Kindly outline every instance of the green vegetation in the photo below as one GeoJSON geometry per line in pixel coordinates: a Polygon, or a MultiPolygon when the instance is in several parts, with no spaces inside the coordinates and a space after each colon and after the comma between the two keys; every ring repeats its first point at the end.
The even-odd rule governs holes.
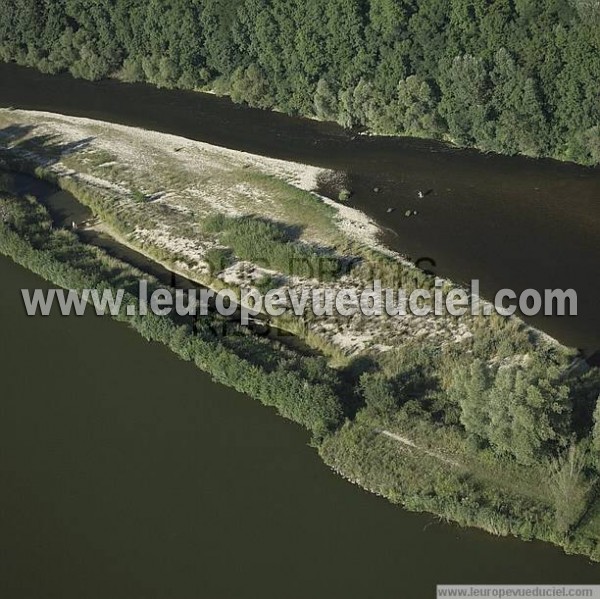
{"type": "Polygon", "coordinates": [[[585,474],[586,464],[586,457],[585,450],[572,445],[566,453],[555,458],[551,463],[551,475],[550,479],[554,502],[556,528],[559,533],[567,534],[570,528],[579,521],[585,512],[589,501],[589,494],[592,486],[587,482],[585,474]]]}
{"type": "Polygon", "coordinates": [[[220,242],[230,247],[239,258],[285,274],[327,281],[335,280],[342,267],[341,259],[334,256],[327,252],[297,241],[299,232],[283,224],[252,217],[229,217],[220,214],[209,217],[204,223],[204,231],[217,235],[220,242]]]}
{"type": "Polygon", "coordinates": [[[147,201],[147,197],[142,191],[138,190],[133,190],[132,193],[132,199],[135,203],[142,204],[147,201]]]}
{"type": "Polygon", "coordinates": [[[592,428],[591,417],[576,422],[572,406],[583,405],[591,416],[600,380],[598,369],[583,375],[568,370],[574,355],[558,348],[526,354],[528,344],[526,332],[515,325],[492,321],[486,330],[480,330],[460,352],[449,348],[445,351],[417,344],[385,358],[381,369],[402,408],[383,413],[368,411],[363,415],[376,423],[377,427],[405,433],[423,447],[434,447],[435,451],[466,465],[470,476],[477,480],[483,476],[488,493],[490,485],[502,494],[513,488],[514,473],[519,471],[524,479],[538,472],[544,484],[539,494],[533,486],[527,493],[552,506],[556,513],[556,528],[562,535],[567,528],[573,534],[579,518],[592,498],[588,493],[589,486],[595,484],[596,474],[594,460],[585,448],[592,428]],[[567,517],[561,503],[566,495],[558,490],[567,487],[573,510],[567,517]],[[497,473],[488,478],[489,469],[497,473]],[[573,449],[579,439],[582,445],[573,449]]]}
{"type": "MultiPolygon", "coordinates": [[[[58,285],[70,289],[99,288],[124,288],[127,292],[119,320],[127,322],[148,340],[163,343],[185,360],[191,361],[218,381],[278,409],[280,414],[306,427],[318,439],[340,425],[344,410],[335,390],[339,382],[335,372],[328,368],[323,359],[312,357],[303,358],[278,345],[274,345],[229,326],[228,335],[217,335],[223,324],[216,315],[196,323],[194,327],[151,315],[130,317],[126,313],[127,304],[135,304],[138,281],[145,275],[126,264],[110,257],[97,248],[81,243],[75,234],[69,231],[53,229],[47,211],[33,198],[15,198],[4,192],[0,200],[0,253],[10,256],[18,263],[58,285]]],[[[154,281],[150,289],[161,287],[154,281]]]]}
{"type": "Polygon", "coordinates": [[[211,276],[215,276],[231,265],[233,261],[231,251],[227,248],[212,248],[207,251],[205,257],[208,263],[211,276]]]}
{"type": "Polygon", "coordinates": [[[570,408],[576,404],[586,404],[589,415],[595,406],[595,397],[587,388],[588,381],[596,392],[600,384],[600,371],[591,369],[585,376],[567,374],[572,355],[558,349],[527,359],[517,351],[528,346],[519,330],[493,325],[484,344],[475,338],[463,349],[431,347],[425,341],[415,342],[384,356],[360,378],[361,395],[365,403],[354,419],[326,438],[320,447],[321,456],[332,468],[349,479],[409,509],[434,512],[453,522],[483,528],[495,534],[544,539],[559,544],[573,552],[583,552],[600,561],[600,512],[597,507],[595,493],[599,471],[595,452],[589,450],[592,427],[591,418],[576,425],[570,408]]]}
{"type": "MultiPolygon", "coordinates": [[[[183,359],[191,361],[219,381],[264,402],[311,431],[324,461],[344,476],[410,509],[430,511],[459,524],[478,526],[494,533],[547,540],[600,560],[600,504],[595,500],[600,463],[599,370],[570,368],[576,355],[559,346],[532,343],[531,331],[517,321],[496,317],[472,323],[473,336],[459,344],[434,344],[426,339],[414,339],[389,352],[360,356],[335,368],[321,356],[307,356],[275,340],[263,339],[215,315],[191,324],[153,316],[128,317],[124,309],[118,319],[128,323],[147,339],[163,343],[183,359]]],[[[4,192],[0,201],[0,252],[59,285],[69,288],[125,288],[132,302],[142,273],[94,248],[81,243],[74,232],[54,229],[46,211],[32,198],[18,198],[4,192]]],[[[297,232],[275,222],[252,218],[213,217],[206,218],[203,225],[237,254],[257,261],[262,253],[283,261],[295,250],[297,232]]],[[[431,284],[430,278],[416,270],[407,281],[408,267],[375,252],[366,252],[353,272],[366,278],[374,273],[392,287],[431,284]]],[[[96,211],[104,208],[101,198],[83,195],[86,191],[71,180],[70,191],[96,211]]],[[[211,249],[211,268],[222,269],[231,257],[228,249],[211,249]]],[[[258,282],[266,289],[276,284],[268,275],[258,282]]],[[[49,177],[47,170],[37,173],[49,177]]]]}
{"type": "Polygon", "coordinates": [[[348,202],[351,196],[351,192],[347,189],[342,189],[339,194],[338,198],[340,202],[348,202]]]}
{"type": "Polygon", "coordinates": [[[127,81],[147,81],[163,87],[195,88],[210,87],[249,105],[337,121],[345,127],[363,127],[377,133],[449,138],[459,144],[496,152],[558,157],[592,165],[600,162],[600,4],[586,0],[457,0],[292,0],[224,2],[220,0],[98,0],[91,5],[77,0],[1,0],[0,5],[0,59],[11,60],[51,73],[69,70],[74,76],[95,79],[116,75],[127,81]]]}
{"type": "Polygon", "coordinates": [[[594,426],[592,436],[592,449],[596,462],[599,472],[600,470],[600,395],[596,401],[596,405],[594,413],[594,426]]]}
{"type": "Polygon", "coordinates": [[[489,443],[498,455],[511,455],[519,462],[525,464],[535,463],[553,450],[563,449],[568,442],[571,416],[570,389],[555,361],[536,357],[519,364],[502,366],[496,369],[491,369],[479,360],[458,367],[449,392],[460,407],[460,420],[468,434],[476,438],[478,442],[489,443]]]}
{"type": "Polygon", "coordinates": [[[279,282],[277,278],[271,275],[267,274],[254,282],[254,287],[259,290],[263,294],[265,294],[272,290],[277,288],[279,282]]]}

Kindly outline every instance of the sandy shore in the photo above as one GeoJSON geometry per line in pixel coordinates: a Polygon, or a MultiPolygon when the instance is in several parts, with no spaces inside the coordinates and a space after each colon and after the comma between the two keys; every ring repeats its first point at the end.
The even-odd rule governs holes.
{"type": "MultiPolygon", "coordinates": [[[[415,266],[379,243],[380,230],[376,223],[362,212],[317,194],[319,181],[337,174],[317,167],[250,154],[176,136],[117,124],[38,111],[0,109],[1,140],[10,145],[18,142],[19,151],[27,152],[34,161],[49,167],[57,176],[71,178],[104,195],[111,206],[110,211],[136,222],[125,240],[120,234],[120,241],[156,260],[155,249],[171,254],[181,275],[208,285],[207,251],[219,245],[202,233],[201,222],[208,214],[251,215],[295,225],[302,230],[300,241],[332,247],[341,239],[352,240],[392,257],[410,268],[415,266]],[[11,140],[8,132],[16,127],[23,132],[11,140]],[[148,200],[140,204],[132,199],[136,192],[148,200]],[[310,194],[294,195],[293,188],[310,194]],[[36,146],[37,139],[45,142],[36,146]]],[[[370,319],[367,327],[364,319],[342,322],[324,319],[311,321],[311,331],[351,356],[372,349],[379,351],[392,349],[408,339],[425,337],[436,343],[459,342],[471,336],[469,319],[407,317],[370,319]]],[[[271,271],[239,262],[221,274],[221,283],[237,285],[248,284],[271,271]]],[[[314,281],[291,278],[283,285],[298,289],[315,286],[314,281]]],[[[359,283],[347,278],[337,284],[347,288],[359,283]]]]}

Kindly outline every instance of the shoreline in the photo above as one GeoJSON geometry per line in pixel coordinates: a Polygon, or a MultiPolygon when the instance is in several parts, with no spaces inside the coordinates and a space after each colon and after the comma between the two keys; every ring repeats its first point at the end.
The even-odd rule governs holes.
{"type": "MultiPolygon", "coordinates": [[[[594,165],[578,162],[561,155],[543,155],[537,156],[520,152],[514,153],[500,152],[484,149],[479,145],[465,146],[459,145],[454,139],[447,134],[441,137],[433,137],[412,135],[396,133],[378,133],[371,130],[364,130],[344,127],[339,121],[322,119],[312,114],[300,114],[299,118],[319,123],[328,123],[338,126],[348,133],[371,138],[419,140],[441,144],[454,151],[473,151],[483,156],[489,155],[500,157],[516,157],[535,161],[544,160],[581,167],[593,170],[600,170],[600,163],[594,165]]],[[[192,89],[178,88],[166,88],[181,91],[185,91],[197,94],[204,94],[220,98],[225,98],[234,105],[250,106],[246,102],[235,103],[229,92],[218,92],[209,85],[192,89]]],[[[259,110],[290,116],[297,116],[274,106],[269,108],[260,108],[259,110]]],[[[121,77],[118,72],[107,77],[107,79],[126,85],[132,84],[121,77]]],[[[149,81],[140,81],[136,83],[150,86],[160,90],[164,88],[149,81]]],[[[34,67],[27,66],[23,67],[38,70],[34,67]]],[[[14,65],[19,63],[12,61],[14,65]]]]}
{"type": "MultiPolygon", "coordinates": [[[[299,243],[334,249],[341,243],[347,259],[368,251],[388,269],[401,269],[415,278],[424,276],[414,265],[382,246],[378,239],[380,228],[362,212],[305,190],[301,186],[316,188],[319,177],[332,176],[331,172],[309,166],[245,154],[178,137],[120,125],[116,126],[89,119],[73,119],[53,114],[14,110],[8,114],[0,109],[0,120],[7,117],[35,127],[23,143],[14,147],[14,152],[50,173],[55,181],[89,207],[114,231],[129,238],[133,247],[155,259],[164,253],[174,265],[187,262],[187,268],[176,268],[182,275],[205,284],[215,277],[209,272],[204,255],[212,248],[218,248],[195,223],[214,212],[236,217],[244,215],[282,222],[303,230],[299,243]],[[40,135],[57,138],[58,152],[48,164],[52,148],[26,146],[30,138],[33,144],[40,135]],[[141,189],[150,200],[142,204],[132,202],[129,189],[141,189]],[[92,139],[85,148],[63,155],[60,144],[77,146],[83,140],[92,139]],[[104,174],[109,157],[126,172],[110,166],[111,174],[104,174]],[[122,216],[125,212],[131,223],[122,231],[122,216]],[[204,184],[194,181],[203,170],[204,184]],[[139,157],[144,150],[148,154],[142,161],[139,157]]],[[[468,333],[468,320],[436,319],[409,315],[393,322],[386,316],[370,321],[365,331],[361,319],[344,320],[341,331],[336,318],[311,319],[310,330],[302,336],[317,344],[317,349],[333,347],[339,361],[342,354],[357,355],[373,347],[391,350],[390,335],[405,338],[419,334],[439,336],[442,342],[457,342],[468,333]]],[[[240,287],[274,271],[254,264],[251,279],[244,278],[244,259],[224,271],[209,286],[227,284],[240,287]]],[[[317,280],[291,275],[283,278],[283,287],[314,287],[317,280]]],[[[352,276],[340,279],[335,285],[355,287],[360,282],[352,276]]],[[[306,319],[295,319],[299,324],[291,332],[304,330],[306,319]]]]}
{"type": "MultiPolygon", "coordinates": [[[[0,109],[0,119],[4,116],[20,118],[29,122],[41,122],[41,132],[50,125],[48,131],[74,143],[88,134],[96,133],[97,137],[94,141],[102,153],[111,148],[122,160],[124,165],[133,163],[139,169],[142,147],[154,155],[162,150],[164,156],[182,161],[186,168],[202,170],[202,160],[214,161],[221,158],[228,164],[242,165],[242,169],[256,168],[267,175],[284,181],[296,188],[309,193],[321,204],[334,212],[333,222],[340,233],[355,243],[388,258],[412,272],[421,272],[415,264],[380,241],[384,228],[361,211],[318,193],[319,181],[337,176],[335,172],[318,167],[255,155],[178,136],[125,125],[114,124],[82,117],[71,117],[51,112],[14,109],[0,109]],[[123,136],[126,144],[119,142],[119,135],[123,136]]],[[[74,179],[121,197],[127,197],[129,190],[124,183],[109,182],[95,174],[91,175],[66,168],[60,164],[50,166],[58,178],[74,179]]],[[[144,234],[152,247],[157,240],[153,233],[142,231],[141,235],[134,233],[137,243],[127,238],[102,218],[113,236],[118,235],[121,242],[166,267],[166,262],[152,252],[145,249],[144,234]]],[[[167,267],[182,276],[218,291],[219,285],[207,273],[195,269],[177,267],[175,262],[167,267]]],[[[527,328],[537,338],[555,346],[567,347],[546,332],[523,322],[517,315],[509,318],[527,328]]],[[[219,195],[209,198],[209,193],[203,193],[202,201],[234,215],[243,214],[244,204],[219,206],[219,195]]],[[[176,195],[183,192],[166,190],[158,192],[158,200],[178,208],[176,195]]],[[[243,189],[245,202],[265,202],[250,190],[243,189]]],[[[447,285],[462,287],[447,277],[437,277],[447,285]]],[[[223,282],[237,285],[237,275],[234,271],[232,280],[223,282]]],[[[94,170],[99,171],[112,164],[104,163],[94,170]]],[[[283,326],[286,331],[298,334],[298,330],[283,326]]],[[[178,254],[177,246],[173,245],[171,252],[178,254]]],[[[482,306],[490,303],[481,298],[482,306]]],[[[194,201],[197,190],[192,189],[194,201]]],[[[316,240],[323,244],[323,239],[316,240]]]]}
{"type": "MultiPolygon", "coordinates": [[[[517,518],[520,503],[515,500],[515,514],[498,515],[492,524],[486,525],[485,518],[489,517],[484,509],[472,509],[468,512],[463,513],[454,505],[445,506],[442,502],[442,498],[428,498],[424,489],[424,495],[411,496],[401,485],[406,484],[403,477],[409,475],[411,470],[407,468],[406,472],[399,470],[403,475],[398,475],[392,486],[387,487],[387,476],[380,479],[375,476],[374,480],[353,474],[353,469],[357,468],[359,472],[367,466],[370,460],[378,460],[380,455],[377,448],[385,449],[385,439],[376,439],[373,445],[366,444],[360,435],[366,435],[367,439],[371,439],[370,435],[379,430],[385,430],[387,435],[378,435],[378,437],[387,437],[389,441],[396,443],[396,438],[410,439],[414,446],[425,447],[423,459],[417,461],[425,463],[425,465],[420,464],[420,468],[427,468],[427,459],[437,461],[437,456],[445,454],[443,445],[439,448],[443,451],[432,451],[428,445],[420,442],[418,438],[412,441],[413,437],[402,429],[402,422],[396,423],[398,426],[388,427],[375,427],[364,417],[356,425],[355,421],[349,420],[340,429],[336,428],[325,435],[319,449],[323,460],[335,471],[341,473],[350,480],[360,481],[360,485],[374,493],[383,495],[394,503],[400,503],[407,509],[414,511],[425,511],[434,513],[456,522],[460,525],[474,526],[500,534],[510,534],[521,537],[526,537],[528,533],[535,537],[555,543],[564,547],[571,548],[569,542],[560,539],[548,532],[546,520],[542,520],[543,526],[535,532],[523,533],[519,527],[523,525],[526,532],[527,526],[536,527],[535,518],[542,518],[537,511],[541,509],[548,511],[548,506],[544,504],[545,499],[535,504],[534,517],[534,522],[515,522],[510,518],[517,518]],[[344,448],[344,434],[352,434],[363,444],[356,456],[357,464],[348,464],[344,465],[335,460],[341,455],[340,451],[344,448]],[[351,429],[357,426],[358,430],[351,429]],[[359,451],[365,451],[364,455],[359,451]]],[[[100,202],[113,194],[120,198],[118,205],[119,211],[115,213],[109,212],[109,214],[127,215],[129,210],[135,208],[135,204],[128,201],[123,192],[123,188],[112,182],[102,186],[103,181],[92,175],[83,173],[83,177],[75,170],[61,170],[65,167],[58,161],[46,172],[54,174],[58,181],[58,185],[71,192],[82,203],[89,206],[96,212],[95,207],[107,205],[100,202]],[[90,193],[94,191],[102,190],[99,196],[100,200],[95,205],[95,201],[90,195],[85,202],[77,195],[86,192],[90,193]],[[70,189],[71,184],[76,187],[70,189]]],[[[346,207],[349,212],[344,213],[347,215],[351,214],[360,223],[362,219],[369,218],[352,208],[346,207]]],[[[158,262],[157,257],[151,254],[147,254],[137,244],[131,244],[130,248],[147,256],[153,261],[158,262]]],[[[501,489],[506,493],[503,500],[510,504],[514,497],[512,489],[501,489]]],[[[182,152],[177,152],[173,150],[175,142],[180,143],[182,138],[170,139],[170,150],[179,157],[182,152]]],[[[340,206],[332,200],[328,200],[336,206],[327,205],[328,210],[335,210],[338,218],[342,218],[337,210],[340,206]]],[[[401,262],[401,257],[391,251],[392,255],[387,257],[395,262],[401,262]]],[[[229,385],[234,384],[227,376],[223,376],[219,381],[229,385]]],[[[527,469],[522,469],[518,471],[520,478],[527,479],[527,469]]],[[[183,270],[177,274],[190,279],[190,272],[183,270]]],[[[268,201],[254,193],[249,196],[255,200],[268,201]]],[[[467,452],[467,447],[458,446],[461,452],[472,459],[467,452]]],[[[451,453],[453,462],[458,463],[462,462],[457,455],[451,453]]],[[[412,263],[404,261],[402,266],[414,268],[412,263]]],[[[535,473],[536,476],[542,476],[541,465],[535,473]]],[[[168,270],[172,270],[172,264],[163,264],[168,270]]],[[[472,468],[468,468],[469,477],[473,476],[472,468]]],[[[378,248],[369,246],[370,250],[377,252],[378,248]]],[[[536,346],[532,345],[528,351],[535,351],[536,346]]],[[[407,457],[400,454],[399,459],[403,461],[407,457]]],[[[559,345],[556,351],[562,351],[564,347],[559,345]]],[[[473,493],[477,492],[474,478],[473,493]]],[[[578,552],[593,554],[592,550],[578,552]]],[[[207,152],[206,144],[202,144],[203,150],[207,152]]],[[[280,171],[279,175],[283,172],[291,173],[291,170],[280,171]]],[[[394,467],[402,468],[402,461],[399,466],[395,465],[394,467]]],[[[110,223],[105,221],[106,225],[110,228],[110,223]]],[[[527,327],[527,331],[532,331],[531,327],[527,327]]],[[[435,443],[435,434],[433,430],[433,438],[435,443]]],[[[99,167],[103,167],[105,163],[101,163],[99,167]]],[[[517,494],[519,501],[523,500],[517,494]]],[[[95,156],[92,156],[89,160],[93,160],[95,156]]],[[[285,169],[292,169],[286,165],[285,169]]],[[[313,201],[317,201],[313,194],[313,201]]],[[[369,474],[371,478],[375,474],[369,474]]],[[[321,198],[320,202],[325,203],[321,198]]],[[[97,126],[97,122],[92,122],[97,126]]]]}

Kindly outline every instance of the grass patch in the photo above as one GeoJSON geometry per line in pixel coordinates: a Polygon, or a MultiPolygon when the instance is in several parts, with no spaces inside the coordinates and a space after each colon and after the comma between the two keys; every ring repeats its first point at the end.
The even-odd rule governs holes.
{"type": "Polygon", "coordinates": [[[341,258],[331,254],[330,250],[320,249],[298,241],[299,232],[297,228],[255,217],[230,217],[220,214],[209,217],[204,223],[204,230],[208,233],[216,235],[221,243],[228,246],[240,259],[250,261],[265,268],[290,275],[308,278],[315,278],[322,281],[331,281],[337,279],[342,267],[341,258]]]}
{"type": "Polygon", "coordinates": [[[233,263],[233,257],[231,251],[227,248],[212,248],[207,251],[205,257],[208,263],[211,276],[216,276],[233,263]]]}
{"type": "Polygon", "coordinates": [[[275,199],[273,207],[272,219],[292,224],[301,228],[305,237],[318,240],[329,245],[337,245],[339,238],[338,230],[333,221],[337,213],[335,209],[321,201],[315,195],[291,185],[273,176],[254,171],[245,171],[239,175],[246,182],[257,187],[264,192],[266,196],[275,199]]]}

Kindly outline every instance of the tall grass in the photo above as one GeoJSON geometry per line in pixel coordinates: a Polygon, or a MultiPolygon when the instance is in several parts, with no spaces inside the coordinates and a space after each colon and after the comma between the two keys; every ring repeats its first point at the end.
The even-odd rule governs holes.
{"type": "Polygon", "coordinates": [[[231,248],[239,258],[250,261],[265,268],[286,274],[306,278],[315,278],[321,281],[332,281],[338,277],[342,267],[342,260],[328,251],[297,241],[298,231],[281,223],[278,223],[255,217],[230,217],[220,214],[209,217],[204,223],[204,230],[208,233],[215,234],[221,243],[231,248]]]}

